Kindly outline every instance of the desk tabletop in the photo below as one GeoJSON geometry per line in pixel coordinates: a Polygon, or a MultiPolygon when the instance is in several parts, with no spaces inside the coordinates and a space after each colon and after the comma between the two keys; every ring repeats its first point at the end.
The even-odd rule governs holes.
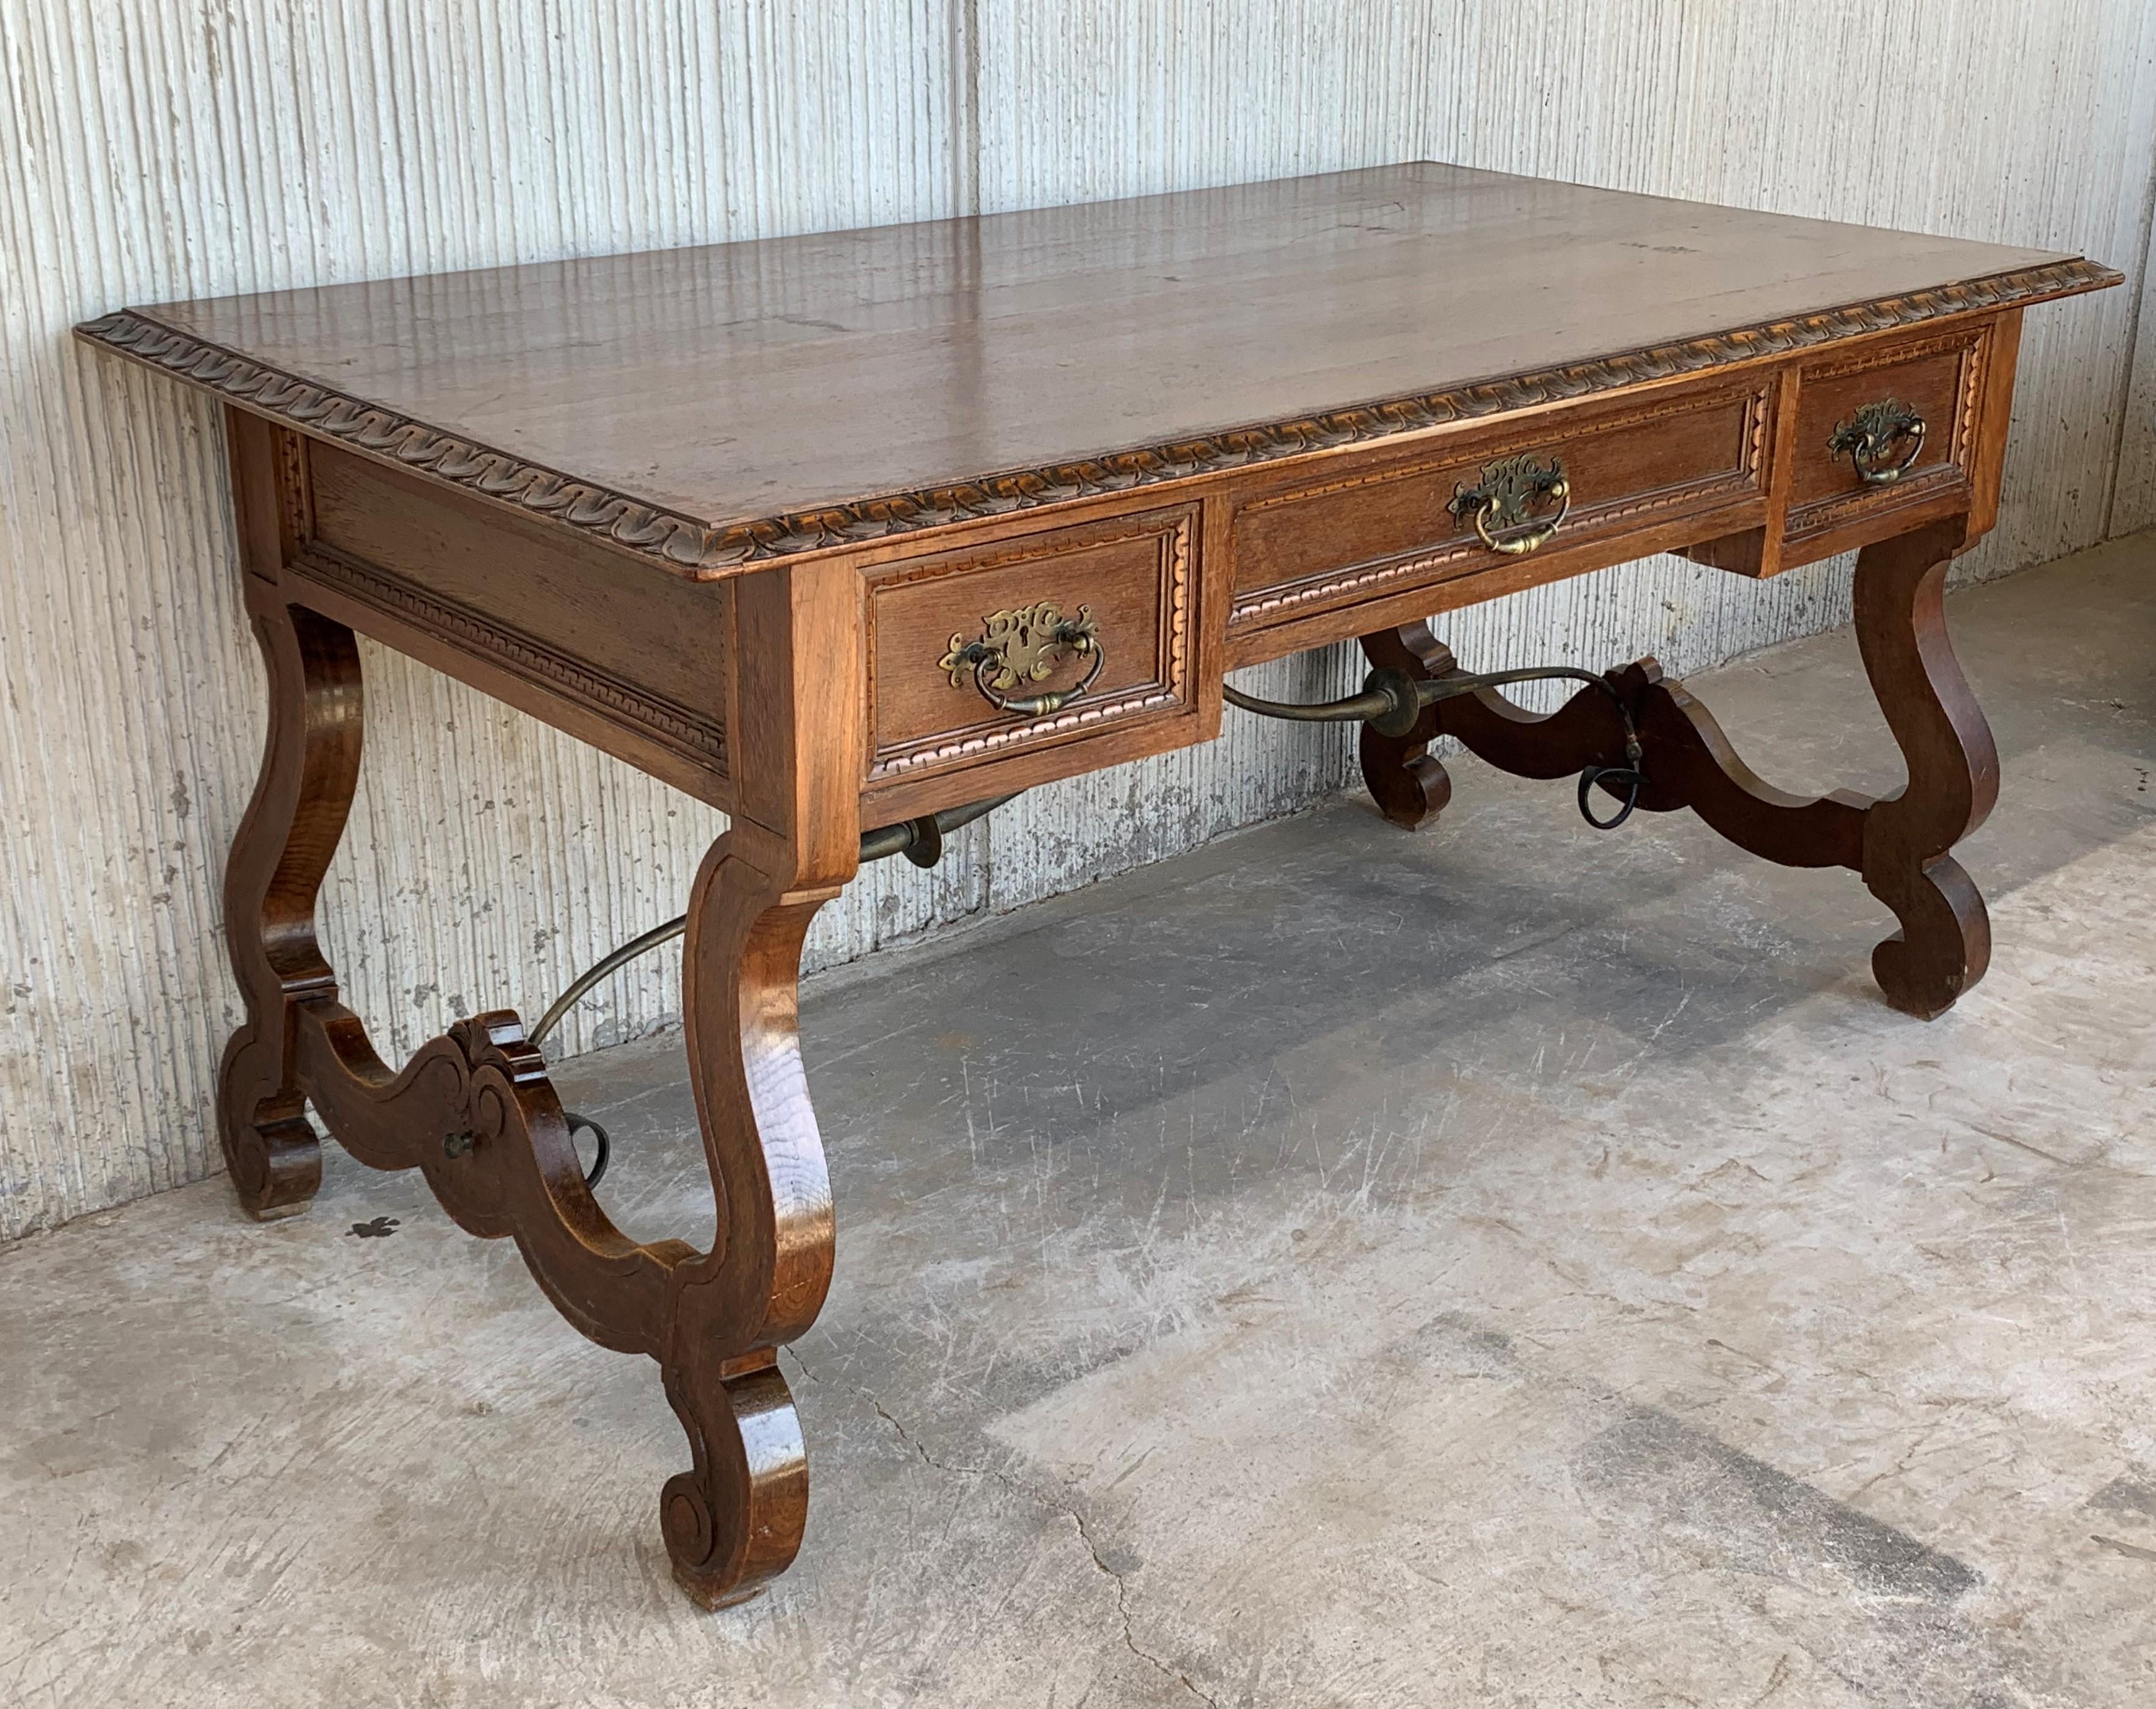
{"type": "Polygon", "coordinates": [[[600,534],[690,576],[721,576],[786,554],[1517,408],[1922,320],[2045,299],[2117,282],[2119,275],[2076,256],[1739,210],[1423,162],[1081,206],[124,310],[80,332],[254,409],[450,483],[600,534]]]}

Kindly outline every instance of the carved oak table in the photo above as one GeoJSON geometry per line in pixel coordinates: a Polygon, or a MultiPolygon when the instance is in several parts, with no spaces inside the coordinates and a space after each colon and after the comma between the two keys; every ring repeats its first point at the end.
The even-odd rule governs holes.
{"type": "Polygon", "coordinates": [[[694,1463],[665,1485],[660,1522],[680,1583],[713,1607],[747,1595],[795,1557],[807,1508],[804,1445],[774,1352],[814,1320],[832,1274],[833,1200],[796,1043],[797,964],[806,927],[870,849],[930,859],[956,808],[1216,735],[1229,670],[1353,636],[1375,667],[1366,694],[1322,714],[1361,718],[1363,773],[1386,817],[1412,829],[1441,807],[1450,785],[1428,746],[1446,734],[1494,765],[1659,812],[1684,808],[1768,860],[1851,870],[1900,922],[1872,960],[1891,1003],[1933,1017],[1982,976],[1989,947],[1984,903],[1949,850],[1994,803],[1995,750],[1947,644],[1940,598],[1948,561],[1994,523],[2022,308],[2118,280],[2092,261],[1419,164],[1114,203],[126,310],[80,333],[223,401],[246,595],[271,686],[268,751],[226,873],[227,935],[248,1009],[221,1072],[222,1140],[239,1198],[259,1218],[304,1209],[321,1174],[309,1107],[366,1164],[418,1169],[464,1229],[515,1239],[539,1286],[586,1336],[657,1360],[694,1463]],[[594,1201],[539,1052],[510,1012],[463,1021],[395,1073],[377,1058],[316,942],[313,909],[356,784],[362,706],[357,629],[612,752],[730,814],[688,902],[685,1032],[719,1218],[715,1246],[629,1240],[594,1201]],[[1434,613],[1661,551],[1758,577],[1852,547],[1861,653],[1909,772],[1898,795],[1798,799],[1753,777],[1701,706],[1646,659],[1589,680],[1553,716],[1532,716],[1459,668],[1425,625],[1434,613]]]}

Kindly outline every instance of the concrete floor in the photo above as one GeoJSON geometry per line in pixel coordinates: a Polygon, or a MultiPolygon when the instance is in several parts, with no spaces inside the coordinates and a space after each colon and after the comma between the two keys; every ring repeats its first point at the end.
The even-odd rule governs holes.
{"type": "MultiPolygon", "coordinates": [[[[1409,839],[1350,800],[809,988],[805,1034],[841,1211],[838,1277],[821,1324],[785,1357],[811,1444],[815,1507],[801,1561],[775,1592],[737,1612],[697,1614],[671,1588],[654,1519],[658,1486],[686,1457],[652,1368],[583,1343],[538,1297],[511,1250],[455,1233],[414,1181],[372,1175],[334,1151],[316,1214],[269,1228],[243,1224],[217,1182],[92,1218],[0,1254],[0,1701],[28,1706],[1194,1705],[2138,1706],[2156,1703],[2156,536],[1958,596],[1952,613],[2006,758],[2000,810],[1964,854],[1991,901],[1999,949],[1989,982],[1930,1026],[1886,1009],[1865,969],[1887,918],[1850,875],[1769,868],[1681,818],[1597,837],[1576,823],[1565,786],[1519,783],[1463,760],[1443,827],[1409,839]]],[[[1894,758],[1841,634],[1791,646],[1702,680],[1741,744],[1783,783],[1891,787],[1894,758]]],[[[664,1039],[570,1064],[564,1088],[617,1137],[608,1206],[639,1234],[709,1224],[677,1044],[664,1039]]]]}

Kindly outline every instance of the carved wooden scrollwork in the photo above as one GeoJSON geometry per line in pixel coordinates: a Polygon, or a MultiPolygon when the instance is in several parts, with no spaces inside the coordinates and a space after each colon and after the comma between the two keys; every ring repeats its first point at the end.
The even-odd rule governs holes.
{"type": "Polygon", "coordinates": [[[654,1358],[689,1440],[692,1466],[665,1486],[660,1517],[679,1581],[707,1606],[740,1599],[792,1561],[806,1516],[806,1455],[774,1350],[812,1322],[829,1282],[833,1237],[829,1187],[795,1041],[795,980],[808,921],[836,887],[789,888],[721,838],[701,874],[690,907],[687,1026],[721,1225],[709,1252],[675,1239],[639,1243],[618,1229],[591,1194],[542,1058],[509,1011],[463,1019],[393,1072],[378,1059],[357,1016],[343,1006],[314,935],[313,906],[356,785],[362,708],[357,654],[349,629],[281,600],[268,584],[252,596],[273,695],[263,775],[228,867],[228,933],[249,1016],[228,1050],[219,1102],[228,1154],[244,1205],[260,1217],[302,1209],[320,1181],[318,1147],[307,1106],[355,1157],[377,1169],[417,1168],[457,1224],[481,1238],[511,1238],[542,1289],[574,1328],[603,1346],[654,1358]]]}
{"type": "MultiPolygon", "coordinates": [[[[1965,539],[1966,518],[1959,517],[1864,548],[1856,573],[1856,628],[1865,665],[1908,767],[1909,783],[1899,794],[1878,801],[1844,791],[1811,798],[1776,789],[1749,769],[1707,709],[1646,658],[1616,674],[1616,687],[1632,708],[1645,761],[1639,808],[1659,813],[1689,808],[1730,842],[1779,865],[1851,869],[1895,914],[1902,929],[1874,951],[1874,976],[1894,1006],[1925,1019],[1941,1014],[1983,976],[1989,958],[1989,926],[1980,894],[1948,851],[1986,816],[1996,797],[1999,764],[1989,728],[1964,680],[1946,636],[1942,596],[1948,565],[1965,539]]],[[[1588,687],[1548,716],[1531,713],[1489,688],[1431,703],[1406,736],[1389,738],[1365,726],[1360,747],[1364,778],[1386,818],[1415,829],[1444,807],[1452,784],[1428,745],[1449,734],[1485,762],[1512,774],[1548,780],[1624,763],[1625,730],[1611,695],[1588,687]]],[[[1457,670],[1452,653],[1417,623],[1363,638],[1370,663],[1428,680],[1457,670]]]]}

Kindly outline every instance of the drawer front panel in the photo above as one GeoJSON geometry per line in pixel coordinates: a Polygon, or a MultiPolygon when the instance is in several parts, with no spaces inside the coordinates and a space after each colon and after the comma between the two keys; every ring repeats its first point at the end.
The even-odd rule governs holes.
{"type": "MultiPolygon", "coordinates": [[[[1788,531],[1791,537],[1815,533],[1881,511],[1937,495],[1942,488],[1966,481],[1981,383],[1981,334],[1972,331],[1879,352],[1864,359],[1800,370],[1791,461],[1788,531]],[[1830,446],[1838,431],[1857,424],[1868,407],[1894,417],[1902,405],[1922,417],[1926,429],[1905,473],[1889,483],[1867,483],[1847,452],[1830,446]]],[[[1898,463],[1912,446],[1906,436],[1887,444],[1875,467],[1898,463]]]]}
{"type": "MultiPolygon", "coordinates": [[[[871,574],[868,592],[870,690],[869,783],[884,783],[988,757],[1171,718],[1188,710],[1196,506],[1185,505],[948,555],[871,574]],[[983,695],[973,669],[950,665],[957,648],[998,633],[998,615],[1024,612],[1045,603],[1069,618],[1084,618],[1098,637],[1098,673],[1083,693],[1057,710],[1033,714],[999,710],[983,695]]],[[[1066,650],[1053,659],[1047,675],[1004,686],[1005,698],[1050,694],[1080,683],[1096,661],[1066,650]]]]}
{"type": "Polygon", "coordinates": [[[1560,459],[1569,489],[1569,513],[1542,554],[1557,559],[1569,547],[1655,521],[1710,511],[1760,494],[1768,397],[1764,387],[1752,384],[1527,426],[1502,439],[1481,434],[1465,445],[1426,446],[1348,479],[1262,495],[1245,505],[1234,522],[1235,598],[1230,624],[1243,627],[1287,620],[1338,603],[1474,574],[1512,562],[1478,539],[1471,520],[1449,509],[1460,489],[1480,485],[1485,471],[1502,459],[1524,454],[1543,467],[1560,459]]]}

